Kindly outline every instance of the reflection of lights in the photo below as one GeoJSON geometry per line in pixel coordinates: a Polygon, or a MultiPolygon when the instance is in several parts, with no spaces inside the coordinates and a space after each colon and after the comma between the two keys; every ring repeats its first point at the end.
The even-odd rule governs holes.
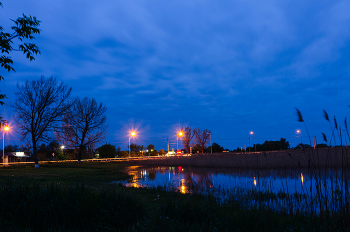
{"type": "Polygon", "coordinates": [[[181,188],[180,192],[184,194],[186,193],[186,189],[184,185],[182,185],[181,188]]]}
{"type": "Polygon", "coordinates": [[[303,186],[304,178],[302,172],[301,174],[301,180],[303,186]]]}
{"type": "Polygon", "coordinates": [[[185,183],[185,179],[181,179],[180,181],[181,185],[179,190],[180,190],[181,193],[185,194],[187,192],[186,189],[185,183]]]}
{"type": "Polygon", "coordinates": [[[254,176],[254,184],[256,188],[256,186],[257,182],[254,176]]]}

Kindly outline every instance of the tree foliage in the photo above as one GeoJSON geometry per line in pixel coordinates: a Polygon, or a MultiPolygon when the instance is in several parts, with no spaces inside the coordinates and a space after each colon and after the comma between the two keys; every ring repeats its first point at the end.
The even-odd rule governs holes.
{"type": "Polygon", "coordinates": [[[147,153],[148,156],[156,156],[158,154],[156,148],[155,150],[155,145],[153,144],[149,144],[147,147],[148,152],[147,153]]]}
{"type": "Polygon", "coordinates": [[[267,151],[282,150],[286,150],[290,148],[290,144],[289,143],[285,138],[281,138],[280,140],[272,141],[266,141],[262,144],[257,144],[257,150],[260,151],[267,151]]]}
{"type": "Polygon", "coordinates": [[[161,156],[166,154],[167,153],[164,149],[160,149],[159,151],[159,155],[161,155],[161,156]]]}
{"type": "MultiPolygon", "coordinates": [[[[224,148],[218,144],[214,142],[212,145],[212,152],[215,153],[220,153],[224,151],[224,148]]],[[[210,145],[209,145],[206,150],[206,152],[209,152],[207,153],[211,152],[211,149],[210,145]]]]}
{"type": "Polygon", "coordinates": [[[195,143],[201,152],[203,153],[205,149],[208,144],[210,136],[211,131],[207,129],[205,129],[197,128],[193,130],[193,132],[195,139],[195,143]]]}
{"type": "Polygon", "coordinates": [[[194,133],[194,129],[193,131],[191,127],[185,127],[183,130],[183,138],[182,136],[183,145],[185,149],[187,152],[188,154],[190,151],[190,145],[193,138],[195,134],[194,133]]]}
{"type": "Polygon", "coordinates": [[[100,158],[115,158],[116,154],[117,154],[117,150],[115,146],[115,145],[110,144],[107,144],[103,145],[101,147],[97,148],[97,150],[99,154],[100,158]]]}
{"type": "MultiPolygon", "coordinates": [[[[5,153],[10,152],[18,152],[20,150],[18,146],[19,145],[7,145],[6,147],[5,145],[4,151],[5,149],[5,153]]],[[[2,148],[1,150],[1,155],[2,153],[2,148]]]]}
{"type": "MultiPolygon", "coordinates": [[[[35,39],[34,34],[40,34],[40,29],[37,28],[40,26],[40,21],[35,18],[37,17],[27,16],[23,14],[22,17],[19,17],[15,20],[10,20],[15,23],[11,28],[12,32],[5,32],[3,27],[0,25],[0,48],[1,52],[0,61],[0,66],[9,72],[12,71],[16,71],[13,67],[13,60],[9,55],[14,51],[18,51],[23,52],[26,57],[31,61],[35,59],[34,55],[40,54],[41,53],[38,47],[33,43],[27,43],[23,41],[27,40],[31,40],[35,39]],[[15,41],[19,41],[19,43],[15,45],[15,41]]],[[[4,103],[2,99],[6,98],[6,95],[0,93],[0,104],[3,105],[4,103]]],[[[0,74],[0,81],[5,79],[0,74]]],[[[2,4],[0,1],[0,7],[2,4]]]]}
{"type": "Polygon", "coordinates": [[[40,79],[32,81],[27,81],[23,84],[17,84],[18,91],[15,94],[16,98],[15,103],[11,105],[16,113],[15,120],[22,139],[28,139],[32,147],[34,160],[36,165],[38,164],[38,157],[36,151],[40,142],[50,141],[52,137],[50,136],[54,130],[62,120],[62,116],[66,114],[66,113],[75,101],[74,99],[71,99],[71,94],[72,88],[70,88],[62,82],[58,82],[55,77],[47,78],[41,77],[40,79]]]}
{"type": "Polygon", "coordinates": [[[107,108],[101,103],[98,104],[95,99],[84,98],[83,100],[78,99],[72,106],[65,114],[63,119],[63,123],[61,127],[57,132],[57,137],[69,147],[71,148],[78,149],[78,161],[81,161],[84,152],[88,150],[92,151],[96,145],[102,141],[108,135],[107,130],[107,122],[106,112],[107,108]]]}

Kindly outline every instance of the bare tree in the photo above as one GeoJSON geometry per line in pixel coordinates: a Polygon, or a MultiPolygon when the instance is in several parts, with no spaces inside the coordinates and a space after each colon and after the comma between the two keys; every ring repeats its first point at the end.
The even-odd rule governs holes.
{"type": "Polygon", "coordinates": [[[64,141],[65,145],[74,149],[78,149],[78,161],[81,161],[82,156],[84,152],[88,149],[91,151],[95,145],[103,140],[108,135],[107,131],[107,127],[106,120],[107,120],[106,113],[107,108],[101,104],[103,103],[98,104],[95,99],[84,98],[83,100],[78,99],[76,102],[66,114],[64,118],[61,130],[56,133],[60,141],[64,141]]]}
{"type": "Polygon", "coordinates": [[[190,151],[190,145],[192,138],[193,140],[194,134],[194,129],[193,131],[191,127],[187,127],[182,131],[184,132],[183,139],[183,145],[187,152],[189,153],[190,151]]]}
{"type": "Polygon", "coordinates": [[[18,91],[15,92],[16,98],[15,103],[11,105],[16,113],[15,119],[17,123],[20,134],[23,139],[27,138],[32,146],[34,161],[35,159],[35,167],[39,167],[37,152],[37,148],[40,142],[52,140],[50,134],[62,119],[62,115],[64,115],[74,102],[74,99],[70,99],[72,88],[70,88],[62,82],[59,82],[53,77],[47,79],[42,76],[40,79],[32,81],[27,81],[23,84],[17,84],[18,91]]]}
{"type": "Polygon", "coordinates": [[[206,149],[207,144],[208,144],[211,131],[206,129],[205,129],[195,128],[197,129],[193,129],[193,133],[195,137],[195,141],[196,143],[200,148],[203,154],[205,147],[206,149]]]}

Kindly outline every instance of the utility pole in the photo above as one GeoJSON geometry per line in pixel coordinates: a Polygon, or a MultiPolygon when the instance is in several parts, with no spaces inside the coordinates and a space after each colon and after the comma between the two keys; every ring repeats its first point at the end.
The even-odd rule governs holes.
{"type": "Polygon", "coordinates": [[[167,137],[167,144],[168,156],[169,154],[169,142],[167,137]]]}
{"type": "Polygon", "coordinates": [[[256,138],[254,133],[255,145],[255,152],[257,152],[256,143],[256,138]]]}
{"type": "Polygon", "coordinates": [[[250,151],[250,137],[249,139],[249,153],[250,151]]]}
{"type": "Polygon", "coordinates": [[[212,152],[212,136],[210,132],[210,136],[211,148],[211,154],[212,152]]]}

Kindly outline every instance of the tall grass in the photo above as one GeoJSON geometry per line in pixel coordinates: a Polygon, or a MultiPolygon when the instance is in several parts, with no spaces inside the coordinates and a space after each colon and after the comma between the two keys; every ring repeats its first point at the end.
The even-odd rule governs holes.
{"type": "MultiPolygon", "coordinates": [[[[349,178],[347,174],[349,170],[348,155],[348,148],[343,146],[343,139],[341,126],[339,125],[335,116],[333,122],[331,120],[327,112],[323,110],[325,120],[328,121],[331,131],[330,139],[328,141],[326,134],[322,132],[323,139],[330,146],[337,146],[337,137],[341,147],[333,149],[329,148],[326,157],[325,166],[327,171],[322,171],[320,167],[321,162],[318,150],[308,149],[303,149],[304,154],[309,158],[309,164],[308,168],[313,178],[316,189],[316,198],[313,198],[312,187],[310,190],[311,197],[309,199],[308,205],[310,209],[311,222],[314,226],[317,220],[320,229],[325,230],[332,227],[334,232],[345,228],[350,229],[349,196],[349,178]],[[332,176],[330,183],[328,183],[326,175],[332,176]],[[336,167],[339,169],[334,169],[331,167],[336,167]]],[[[300,111],[296,109],[299,122],[303,122],[307,131],[307,129],[305,122],[300,111]]],[[[349,135],[346,118],[344,119],[345,134],[349,135]]]]}
{"type": "Polygon", "coordinates": [[[12,181],[9,181],[0,183],[0,206],[1,208],[0,213],[1,231],[97,231],[120,230],[126,229],[137,222],[137,219],[144,215],[145,211],[143,207],[135,196],[128,194],[121,189],[92,190],[85,187],[84,184],[78,184],[74,187],[57,184],[49,184],[43,185],[35,184],[19,184],[12,181]],[[124,210],[131,207],[134,210],[124,210]]]}

